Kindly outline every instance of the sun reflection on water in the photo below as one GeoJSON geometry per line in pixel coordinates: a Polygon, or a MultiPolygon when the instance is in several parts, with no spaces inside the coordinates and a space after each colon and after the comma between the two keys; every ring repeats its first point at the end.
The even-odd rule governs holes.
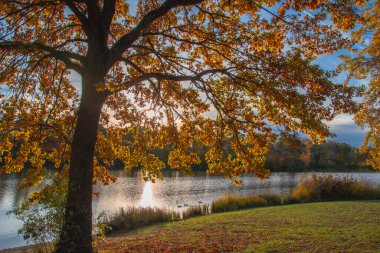
{"type": "Polygon", "coordinates": [[[155,204],[153,196],[153,183],[149,181],[145,182],[143,192],[143,193],[140,200],[140,206],[143,207],[153,207],[155,204]]]}

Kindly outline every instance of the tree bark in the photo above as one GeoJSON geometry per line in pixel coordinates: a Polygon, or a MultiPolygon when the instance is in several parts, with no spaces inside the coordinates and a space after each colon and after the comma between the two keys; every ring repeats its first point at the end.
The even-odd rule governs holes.
{"type": "Polygon", "coordinates": [[[65,214],[65,218],[60,240],[57,247],[56,252],[61,253],[75,252],[88,253],[92,252],[92,200],[93,162],[99,122],[102,107],[105,100],[106,96],[96,91],[95,87],[99,78],[94,77],[99,73],[89,73],[84,78],[82,88],[82,92],[78,115],[72,144],[69,177],[65,214]]]}

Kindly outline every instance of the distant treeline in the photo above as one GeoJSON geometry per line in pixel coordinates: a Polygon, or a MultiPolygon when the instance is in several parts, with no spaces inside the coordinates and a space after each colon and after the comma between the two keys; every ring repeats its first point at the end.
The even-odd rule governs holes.
{"type": "MultiPolygon", "coordinates": [[[[344,143],[337,143],[332,141],[328,141],[322,144],[313,144],[310,140],[306,139],[297,140],[279,139],[270,147],[266,158],[265,167],[271,171],[284,172],[322,171],[374,171],[373,168],[365,164],[367,154],[361,152],[356,148],[344,143]]],[[[197,143],[193,143],[192,147],[188,151],[198,153],[201,161],[200,165],[193,165],[193,170],[198,171],[205,171],[208,169],[205,156],[210,147],[197,143]]],[[[151,151],[167,164],[168,158],[171,148],[168,147],[151,151]]],[[[222,146],[225,153],[235,155],[228,141],[223,141],[222,146]]],[[[120,161],[116,160],[114,166],[110,169],[123,169],[123,165],[120,161]]],[[[25,168],[30,167],[29,162],[25,162],[25,168]]],[[[45,166],[50,167],[51,163],[47,161],[45,166]]],[[[168,165],[166,170],[171,170],[168,165]]],[[[2,159],[0,159],[0,165],[2,165],[2,159]]],[[[16,149],[11,152],[18,152],[16,149]]],[[[131,138],[129,136],[125,138],[131,138]]]]}
{"type": "MultiPolygon", "coordinates": [[[[337,143],[332,141],[328,141],[322,144],[314,144],[309,140],[305,139],[290,142],[285,139],[279,139],[275,144],[271,146],[267,155],[265,166],[268,169],[272,171],[297,172],[308,171],[374,171],[371,167],[365,165],[366,154],[360,153],[358,149],[347,144],[343,143],[337,143]]],[[[205,159],[205,155],[209,148],[199,144],[194,144],[190,151],[198,153],[201,159],[201,164],[193,166],[193,170],[200,171],[205,171],[208,169],[205,159]]],[[[152,151],[165,162],[167,161],[170,148],[152,151]]],[[[223,148],[226,153],[233,153],[227,142],[223,148]]]]}
{"type": "Polygon", "coordinates": [[[304,140],[300,141],[296,148],[292,148],[292,144],[290,144],[285,140],[279,140],[271,147],[267,155],[266,167],[272,171],[286,171],[290,172],[305,171],[344,171],[367,170],[374,170],[370,167],[365,165],[366,154],[360,153],[358,149],[344,143],[337,143],[332,141],[328,141],[322,144],[314,144],[309,140],[304,140]]]}

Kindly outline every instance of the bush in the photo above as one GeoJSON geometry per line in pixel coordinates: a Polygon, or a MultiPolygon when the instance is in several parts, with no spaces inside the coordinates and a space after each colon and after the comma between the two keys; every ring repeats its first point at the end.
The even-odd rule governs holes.
{"type": "Polygon", "coordinates": [[[346,200],[361,200],[380,199],[380,188],[369,182],[348,177],[340,177],[329,175],[315,175],[301,180],[290,197],[290,199],[297,200],[297,202],[310,202],[323,201],[346,200]]]}
{"type": "Polygon", "coordinates": [[[280,196],[273,195],[267,194],[257,195],[241,196],[235,195],[225,196],[218,199],[212,202],[211,209],[213,213],[231,211],[247,208],[266,206],[277,205],[281,205],[281,200],[280,196]]]}
{"type": "Polygon", "coordinates": [[[206,205],[192,206],[191,206],[186,209],[182,212],[182,215],[183,219],[187,219],[187,218],[199,216],[207,214],[209,214],[209,206],[205,204],[206,205]]]}
{"type": "MultiPolygon", "coordinates": [[[[18,231],[28,243],[34,244],[34,252],[41,252],[45,253],[50,252],[54,252],[55,247],[60,235],[64,220],[65,210],[65,204],[67,188],[67,178],[57,177],[53,179],[52,183],[45,186],[41,191],[33,192],[28,199],[12,210],[7,214],[12,215],[23,222],[22,228],[18,231]]],[[[95,221],[93,229],[95,237],[94,243],[97,243],[97,239],[104,240],[104,230],[108,229],[106,224],[101,223],[102,217],[102,213],[95,221]]]]}
{"type": "Polygon", "coordinates": [[[106,233],[113,233],[121,231],[130,231],[134,229],[155,224],[158,223],[172,221],[180,219],[180,213],[168,209],[156,208],[152,208],[150,207],[146,208],[130,207],[125,208],[120,208],[116,213],[109,215],[105,217],[103,223],[110,227],[111,230],[107,229],[106,233]]]}
{"type": "Polygon", "coordinates": [[[282,196],[266,194],[244,196],[232,195],[222,197],[212,202],[211,209],[213,213],[231,211],[247,208],[266,206],[281,205],[311,202],[327,201],[346,200],[369,200],[380,199],[380,188],[369,182],[347,177],[340,177],[329,175],[315,175],[301,180],[291,195],[280,197],[282,196]]]}
{"type": "Polygon", "coordinates": [[[23,235],[24,239],[29,243],[36,244],[35,249],[36,252],[53,252],[55,246],[54,243],[58,240],[63,222],[66,191],[67,183],[65,179],[61,180],[55,179],[52,184],[44,187],[40,192],[36,192],[31,195],[29,199],[25,201],[20,205],[16,207],[8,213],[15,215],[15,217],[23,222],[23,227],[17,232],[23,235]]]}

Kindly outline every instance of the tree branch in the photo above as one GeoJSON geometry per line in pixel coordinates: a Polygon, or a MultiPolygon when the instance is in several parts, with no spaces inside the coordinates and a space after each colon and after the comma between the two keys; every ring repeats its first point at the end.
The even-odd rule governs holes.
{"type": "Polygon", "coordinates": [[[228,71],[232,69],[233,68],[228,68],[230,69],[214,69],[206,70],[202,71],[195,75],[175,75],[160,73],[144,73],[137,77],[132,80],[125,82],[124,85],[127,89],[128,88],[138,83],[148,80],[152,78],[157,80],[158,81],[165,81],[163,80],[170,81],[199,81],[202,77],[206,75],[219,74],[231,75],[232,74],[228,71]]]}
{"type": "Polygon", "coordinates": [[[115,6],[116,0],[104,0],[104,6],[101,14],[102,22],[104,33],[107,36],[110,30],[112,20],[115,13],[115,6]]]}
{"type": "Polygon", "coordinates": [[[108,66],[112,66],[122,55],[141,35],[143,31],[148,29],[154,21],[161,17],[165,15],[174,8],[180,6],[186,6],[198,4],[203,2],[205,0],[167,0],[159,7],[153,10],[148,12],[141,20],[138,25],[129,32],[120,38],[114,45],[111,49],[109,58],[107,64],[108,66]]]}
{"type": "Polygon", "coordinates": [[[75,5],[74,2],[76,1],[68,0],[64,0],[64,2],[74,14],[78,19],[82,25],[84,30],[87,35],[87,36],[91,35],[91,28],[89,24],[88,19],[75,5]]]}
{"type": "Polygon", "coordinates": [[[42,51],[48,53],[53,57],[65,63],[68,69],[72,69],[80,73],[82,72],[83,68],[80,64],[74,63],[71,59],[77,60],[83,64],[85,61],[85,57],[81,55],[72,52],[66,51],[59,51],[52,47],[36,42],[32,43],[10,42],[0,42],[0,50],[26,50],[30,52],[42,51]]]}

